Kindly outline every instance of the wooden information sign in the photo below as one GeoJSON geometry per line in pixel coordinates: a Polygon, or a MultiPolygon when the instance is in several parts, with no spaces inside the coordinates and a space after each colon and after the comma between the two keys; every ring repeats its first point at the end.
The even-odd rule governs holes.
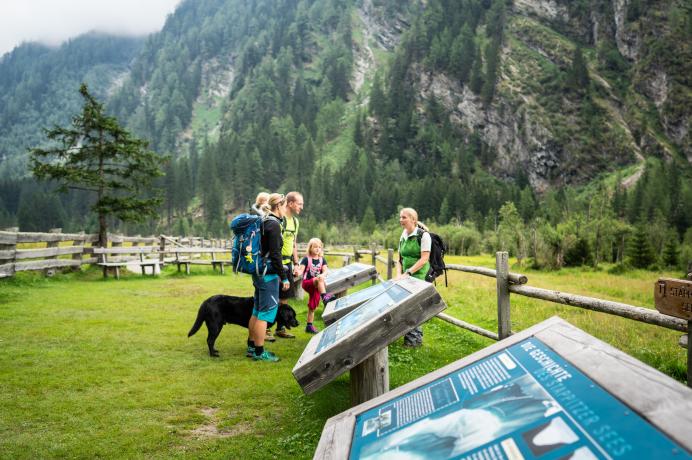
{"type": "Polygon", "coordinates": [[[380,294],[386,289],[393,285],[393,281],[386,281],[372,286],[371,286],[330,302],[326,305],[322,314],[322,318],[327,326],[338,319],[344,316],[359,306],[380,294]]]}
{"type": "Polygon", "coordinates": [[[558,317],[554,317],[409,383],[341,413],[326,422],[314,459],[387,459],[391,458],[440,459],[541,459],[690,459],[692,451],[692,390],[643,363],[574,327],[558,317]]]}
{"type": "Polygon", "coordinates": [[[374,279],[378,276],[375,266],[358,263],[353,263],[337,269],[330,270],[325,279],[326,287],[326,291],[330,293],[336,293],[344,291],[365,281],[374,279]]]}
{"type": "Polygon", "coordinates": [[[298,383],[306,394],[311,394],[343,373],[353,368],[415,327],[428,320],[447,307],[433,285],[413,278],[407,277],[397,281],[388,289],[330,325],[311,339],[292,371],[298,383]]]}
{"type": "Polygon", "coordinates": [[[655,307],[660,313],[688,320],[692,320],[692,281],[673,279],[664,279],[657,280],[655,287],[655,307]]]}

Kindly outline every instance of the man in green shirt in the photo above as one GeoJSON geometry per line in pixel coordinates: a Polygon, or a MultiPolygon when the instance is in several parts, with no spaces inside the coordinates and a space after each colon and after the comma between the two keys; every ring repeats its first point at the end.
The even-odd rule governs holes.
{"type": "MultiPolygon", "coordinates": [[[[287,305],[287,299],[295,297],[295,283],[294,279],[299,260],[297,249],[297,236],[299,228],[299,222],[296,216],[300,214],[304,205],[303,195],[298,192],[293,191],[286,194],[286,208],[282,223],[282,235],[283,239],[282,256],[282,263],[287,266],[291,285],[287,291],[280,291],[279,302],[281,304],[287,305]]],[[[284,328],[277,330],[275,335],[282,338],[296,338],[293,334],[288,333],[284,328]]]]}

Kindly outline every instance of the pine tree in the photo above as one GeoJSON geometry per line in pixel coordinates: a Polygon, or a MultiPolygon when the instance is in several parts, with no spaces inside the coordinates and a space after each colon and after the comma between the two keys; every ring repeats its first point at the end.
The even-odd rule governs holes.
{"type": "Polygon", "coordinates": [[[589,79],[588,70],[583,55],[581,47],[577,46],[574,51],[571,68],[568,70],[566,82],[568,89],[577,92],[584,92],[588,91],[589,83],[589,79]]]}
{"type": "Polygon", "coordinates": [[[636,268],[648,268],[654,261],[654,257],[645,228],[644,224],[640,224],[635,229],[629,248],[629,255],[632,265],[636,268]]]}
{"type": "Polygon", "coordinates": [[[481,90],[483,86],[482,63],[480,45],[479,45],[475,54],[475,57],[471,71],[470,82],[470,89],[476,94],[480,94],[481,90]]]}
{"type": "Polygon", "coordinates": [[[497,73],[500,56],[499,57],[500,49],[500,41],[494,38],[487,46],[485,51],[486,71],[485,79],[482,87],[481,94],[484,103],[487,107],[491,103],[495,93],[495,88],[497,77],[497,73]]]}
{"type": "Polygon", "coordinates": [[[46,131],[48,139],[57,143],[56,147],[44,149],[36,148],[31,150],[31,169],[37,178],[57,181],[62,192],[72,189],[86,190],[97,198],[91,209],[98,214],[99,228],[99,245],[107,246],[107,218],[112,215],[123,221],[142,221],[148,216],[155,216],[161,200],[157,189],[152,196],[145,196],[145,191],[155,178],[162,175],[159,165],[161,158],[147,148],[147,141],[135,138],[120,126],[116,119],[105,114],[103,106],[88,91],[86,84],[82,84],[79,91],[84,100],[83,112],[73,118],[71,127],[56,127],[46,131]]]}
{"type": "Polygon", "coordinates": [[[375,229],[376,225],[376,221],[374,211],[371,205],[367,206],[367,207],[362,219],[360,227],[364,234],[372,234],[375,229]]]}
{"type": "Polygon", "coordinates": [[[677,267],[679,262],[679,247],[676,234],[673,230],[673,232],[669,232],[668,238],[667,238],[663,249],[662,260],[665,267],[677,267]]]}

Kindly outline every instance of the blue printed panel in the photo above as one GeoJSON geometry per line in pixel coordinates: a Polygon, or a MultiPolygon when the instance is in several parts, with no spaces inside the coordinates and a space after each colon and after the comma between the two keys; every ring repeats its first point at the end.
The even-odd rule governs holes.
{"type": "Polygon", "coordinates": [[[361,302],[368,300],[378,295],[389,288],[394,283],[391,281],[386,281],[361,290],[342,298],[337,299],[335,305],[334,312],[361,302]]]}
{"type": "Polygon", "coordinates": [[[465,459],[474,460],[501,459],[513,460],[528,459],[571,459],[575,460],[663,458],[690,459],[690,454],[568,363],[538,339],[531,338],[357,416],[350,457],[354,459],[465,459]]]}
{"type": "Polygon", "coordinates": [[[411,292],[398,285],[394,284],[377,296],[362,305],[323,330],[321,338],[315,353],[320,352],[350,333],[354,329],[378,316],[398,304],[407,297],[411,295],[411,292]]]}

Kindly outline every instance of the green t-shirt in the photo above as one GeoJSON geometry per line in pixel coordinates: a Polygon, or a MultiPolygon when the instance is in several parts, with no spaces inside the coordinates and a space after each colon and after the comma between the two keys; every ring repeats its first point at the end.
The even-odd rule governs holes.
{"type": "MultiPolygon", "coordinates": [[[[399,252],[402,264],[402,272],[407,270],[413,266],[421,257],[421,243],[416,232],[415,232],[407,237],[401,237],[399,244],[399,252]]],[[[430,263],[426,262],[420,269],[411,275],[412,276],[421,280],[425,281],[425,278],[430,268],[430,263]]]]}
{"type": "Polygon", "coordinates": [[[296,240],[299,227],[298,219],[294,215],[290,219],[282,218],[282,235],[283,239],[282,254],[283,263],[286,264],[292,262],[294,244],[296,240]]]}

